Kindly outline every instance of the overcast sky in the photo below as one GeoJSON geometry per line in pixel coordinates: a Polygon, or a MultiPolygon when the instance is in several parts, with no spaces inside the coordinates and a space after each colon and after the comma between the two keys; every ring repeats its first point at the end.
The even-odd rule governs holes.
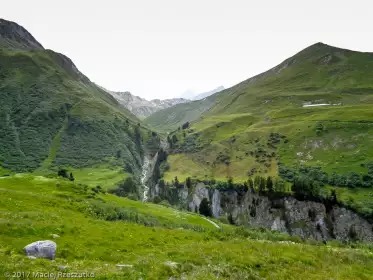
{"type": "Polygon", "coordinates": [[[63,53],[72,59],[79,69],[93,81],[111,90],[120,91],[130,91],[134,94],[147,98],[165,98],[183,95],[184,91],[205,92],[221,85],[228,87],[259,73],[267,70],[306,47],[319,41],[332,45],[360,51],[373,51],[372,27],[373,22],[371,1],[318,0],[306,1],[275,0],[271,1],[227,0],[135,0],[131,1],[121,0],[90,1],[76,0],[53,1],[49,0],[12,0],[1,3],[0,17],[17,22],[25,27],[44,47],[63,53]]]}

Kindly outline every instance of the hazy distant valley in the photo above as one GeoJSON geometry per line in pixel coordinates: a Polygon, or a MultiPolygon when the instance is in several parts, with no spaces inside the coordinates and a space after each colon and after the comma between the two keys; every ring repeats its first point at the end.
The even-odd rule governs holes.
{"type": "Polygon", "coordinates": [[[110,91],[102,87],[98,86],[99,87],[112,95],[119,103],[130,111],[135,115],[140,118],[146,118],[157,112],[161,110],[166,109],[178,104],[191,102],[191,100],[198,100],[203,99],[207,97],[224,89],[224,87],[219,87],[211,91],[191,96],[189,95],[190,99],[181,98],[163,99],[154,99],[149,101],[140,97],[134,95],[129,92],[118,92],[110,91]]]}

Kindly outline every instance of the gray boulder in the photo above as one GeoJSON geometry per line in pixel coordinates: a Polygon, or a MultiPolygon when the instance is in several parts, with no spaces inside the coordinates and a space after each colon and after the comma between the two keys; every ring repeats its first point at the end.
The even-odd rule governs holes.
{"type": "Polygon", "coordinates": [[[44,240],[46,241],[37,241],[30,244],[24,247],[25,252],[28,257],[43,258],[52,260],[55,258],[56,250],[57,246],[55,242],[48,240],[44,240]]]}

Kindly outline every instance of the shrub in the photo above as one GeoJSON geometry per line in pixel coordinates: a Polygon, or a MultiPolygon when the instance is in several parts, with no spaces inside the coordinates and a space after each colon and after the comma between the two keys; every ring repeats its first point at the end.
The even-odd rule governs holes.
{"type": "Polygon", "coordinates": [[[171,207],[171,205],[167,200],[163,200],[158,204],[166,207],[171,207]]]}
{"type": "Polygon", "coordinates": [[[160,196],[156,195],[155,197],[154,195],[153,202],[153,203],[157,204],[161,203],[162,199],[161,200],[160,196]]]}
{"type": "Polygon", "coordinates": [[[186,180],[186,187],[189,189],[191,189],[192,185],[192,182],[190,177],[187,177],[186,180]]]}
{"type": "Polygon", "coordinates": [[[190,123],[188,122],[187,122],[183,124],[182,127],[183,130],[189,128],[190,123]]]}
{"type": "Polygon", "coordinates": [[[352,225],[353,226],[350,226],[348,234],[351,240],[356,240],[358,235],[357,234],[356,228],[352,225]]]}
{"type": "Polygon", "coordinates": [[[203,198],[199,206],[199,212],[200,214],[205,216],[210,217],[212,216],[212,212],[210,204],[208,200],[206,199],[208,198],[203,198]]]}
{"type": "Polygon", "coordinates": [[[310,199],[312,200],[316,198],[319,198],[320,194],[320,186],[318,182],[317,181],[313,181],[308,178],[304,176],[299,176],[294,179],[294,181],[292,187],[292,191],[293,191],[296,197],[304,199],[310,199]]]}
{"type": "Polygon", "coordinates": [[[176,187],[179,187],[180,185],[179,181],[177,176],[176,175],[173,181],[173,185],[176,187]]]}
{"type": "Polygon", "coordinates": [[[119,158],[121,157],[121,152],[119,149],[116,153],[116,157],[119,158]]]}
{"type": "Polygon", "coordinates": [[[58,172],[58,176],[65,178],[69,178],[68,173],[69,172],[65,169],[60,169],[58,172]]]}
{"type": "Polygon", "coordinates": [[[70,173],[69,180],[71,181],[75,181],[75,179],[72,173],[70,173]]]}
{"type": "Polygon", "coordinates": [[[284,181],[280,179],[276,179],[275,183],[274,184],[274,191],[280,193],[284,193],[286,192],[286,188],[285,183],[284,181]]]}
{"type": "Polygon", "coordinates": [[[266,187],[269,192],[273,192],[274,190],[273,182],[271,177],[270,176],[267,178],[266,187]]]}
{"type": "Polygon", "coordinates": [[[110,192],[119,196],[128,196],[131,194],[132,194],[131,198],[138,197],[136,198],[137,200],[139,196],[138,193],[137,185],[135,182],[132,177],[128,177],[121,183],[120,184],[117,189],[113,190],[110,191],[110,192]]]}
{"type": "Polygon", "coordinates": [[[320,136],[322,133],[324,129],[324,127],[322,123],[321,122],[317,122],[316,127],[316,132],[317,136],[320,136]]]}

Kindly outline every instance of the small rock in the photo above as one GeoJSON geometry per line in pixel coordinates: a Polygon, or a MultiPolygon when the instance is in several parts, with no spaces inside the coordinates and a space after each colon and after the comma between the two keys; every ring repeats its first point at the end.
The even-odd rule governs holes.
{"type": "Polygon", "coordinates": [[[51,234],[50,237],[51,235],[53,239],[54,238],[55,240],[55,238],[59,238],[60,236],[56,234],[51,234]]]}
{"type": "Polygon", "coordinates": [[[30,244],[24,247],[25,252],[28,257],[43,258],[54,260],[57,246],[55,242],[48,240],[44,240],[46,241],[37,241],[30,244]]]}
{"type": "Polygon", "coordinates": [[[297,244],[295,242],[289,241],[280,241],[277,243],[286,244],[297,244]]]}
{"type": "Polygon", "coordinates": [[[30,259],[38,259],[34,256],[26,256],[30,259]]]}
{"type": "Polygon", "coordinates": [[[64,266],[62,265],[57,267],[59,268],[57,269],[64,270],[68,269],[68,266],[64,266]]]}
{"type": "Polygon", "coordinates": [[[178,265],[178,263],[176,262],[171,261],[167,261],[164,263],[167,267],[168,266],[172,268],[176,268],[178,265]]]}
{"type": "Polygon", "coordinates": [[[131,268],[134,266],[130,264],[117,264],[116,267],[121,268],[131,268]]]}

